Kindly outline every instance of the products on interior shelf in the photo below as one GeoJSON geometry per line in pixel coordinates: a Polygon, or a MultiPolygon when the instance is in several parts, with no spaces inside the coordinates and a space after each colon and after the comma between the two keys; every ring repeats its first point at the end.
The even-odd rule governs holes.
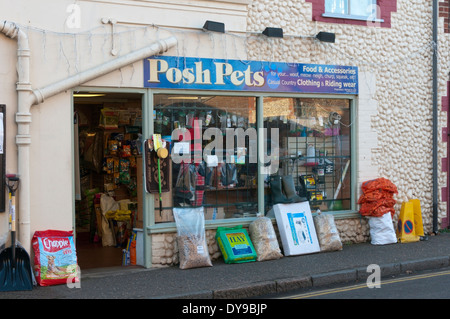
{"type": "Polygon", "coordinates": [[[312,201],[318,201],[323,200],[323,192],[321,191],[317,191],[313,190],[315,191],[311,191],[307,192],[309,193],[309,200],[312,201]]]}
{"type": "Polygon", "coordinates": [[[232,163],[219,163],[217,169],[216,168],[217,177],[216,182],[217,180],[217,187],[219,188],[223,188],[227,187],[229,188],[234,187],[238,184],[237,173],[236,164],[232,163]]]}
{"type": "Polygon", "coordinates": [[[315,189],[316,187],[316,182],[315,175],[311,174],[307,174],[309,175],[301,175],[300,178],[301,183],[307,191],[308,190],[315,189]]]}
{"type": "Polygon", "coordinates": [[[314,144],[308,144],[307,147],[307,155],[306,166],[314,166],[317,164],[316,161],[316,152],[314,144]]]}
{"type": "Polygon", "coordinates": [[[105,129],[114,129],[118,128],[119,120],[119,112],[115,110],[107,108],[103,108],[102,110],[101,108],[101,113],[99,122],[100,126],[104,128],[105,129]]]}
{"type": "Polygon", "coordinates": [[[205,126],[209,126],[210,122],[211,124],[212,115],[212,111],[208,111],[206,115],[205,122],[205,126]]]}

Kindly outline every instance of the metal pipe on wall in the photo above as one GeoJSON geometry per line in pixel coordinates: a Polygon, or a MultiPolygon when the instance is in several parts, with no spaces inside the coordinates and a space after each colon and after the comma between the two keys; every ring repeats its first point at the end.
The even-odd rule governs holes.
{"type": "Polygon", "coordinates": [[[20,29],[19,26],[12,22],[4,21],[0,26],[0,32],[12,39],[17,39],[17,82],[16,86],[17,96],[17,111],[16,115],[17,131],[16,139],[17,151],[17,167],[20,180],[19,189],[20,194],[18,202],[19,240],[26,250],[30,253],[31,241],[30,207],[30,192],[29,151],[31,141],[31,137],[29,131],[31,120],[31,115],[30,111],[31,103],[31,94],[32,90],[30,80],[30,52],[27,34],[20,29]]]}
{"type": "Polygon", "coordinates": [[[433,107],[433,154],[432,158],[433,162],[433,170],[432,174],[433,186],[432,193],[433,191],[433,202],[432,206],[433,212],[433,233],[437,233],[438,229],[438,123],[438,112],[437,108],[438,102],[438,59],[437,55],[438,41],[438,7],[439,5],[438,0],[433,0],[433,22],[432,20],[433,28],[433,44],[432,73],[433,107]]]}

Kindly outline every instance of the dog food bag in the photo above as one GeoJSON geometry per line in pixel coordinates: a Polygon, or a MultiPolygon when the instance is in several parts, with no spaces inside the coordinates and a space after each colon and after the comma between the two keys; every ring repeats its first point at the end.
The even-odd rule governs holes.
{"type": "Polygon", "coordinates": [[[46,286],[79,282],[77,269],[78,271],[77,259],[73,233],[72,231],[47,230],[45,231],[36,231],[32,239],[32,244],[34,252],[34,269],[36,280],[40,286],[46,286]]]}

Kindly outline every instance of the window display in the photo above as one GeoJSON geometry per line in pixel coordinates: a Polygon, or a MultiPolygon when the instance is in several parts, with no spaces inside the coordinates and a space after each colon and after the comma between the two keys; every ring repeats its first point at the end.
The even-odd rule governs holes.
{"type": "MultiPolygon", "coordinates": [[[[162,210],[178,207],[205,207],[205,219],[216,219],[246,217],[256,216],[257,210],[256,114],[256,98],[252,97],[228,96],[184,96],[176,95],[154,94],[154,133],[161,135],[164,140],[170,143],[172,187],[167,197],[162,200],[162,210]]],[[[155,218],[159,221],[171,221],[171,219],[158,220],[158,206],[155,206],[155,218]]]]}
{"type": "MultiPolygon", "coordinates": [[[[160,134],[170,145],[172,187],[162,202],[161,211],[171,210],[175,207],[205,207],[205,219],[216,219],[246,217],[255,217],[258,210],[258,178],[256,112],[256,98],[244,96],[187,96],[163,94],[154,94],[154,134],[160,134]]],[[[311,208],[326,211],[350,210],[351,206],[350,182],[351,136],[350,99],[341,99],[263,97],[264,145],[264,166],[270,166],[270,170],[264,170],[264,212],[270,211],[273,205],[309,201],[311,208]]],[[[162,218],[155,207],[156,222],[174,220],[162,218]]]]}
{"type": "Polygon", "coordinates": [[[350,132],[351,128],[350,109],[350,101],[346,99],[290,98],[264,98],[264,126],[267,130],[267,139],[274,145],[272,138],[275,129],[277,134],[279,162],[278,170],[274,173],[266,176],[265,182],[271,189],[271,196],[266,196],[266,212],[274,205],[280,203],[284,204],[305,201],[309,201],[312,209],[319,209],[325,211],[350,209],[351,205],[350,186],[350,158],[351,153],[350,132]]]}

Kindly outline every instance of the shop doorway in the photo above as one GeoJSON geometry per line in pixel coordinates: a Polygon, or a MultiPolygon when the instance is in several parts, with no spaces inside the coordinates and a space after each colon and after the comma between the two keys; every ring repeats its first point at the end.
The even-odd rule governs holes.
{"type": "Polygon", "coordinates": [[[75,188],[75,229],[78,263],[81,269],[121,266],[130,264],[130,242],[135,228],[142,228],[142,194],[138,190],[142,189],[142,160],[140,143],[142,139],[142,102],[143,94],[133,93],[78,92],[73,95],[74,109],[75,188]]]}

